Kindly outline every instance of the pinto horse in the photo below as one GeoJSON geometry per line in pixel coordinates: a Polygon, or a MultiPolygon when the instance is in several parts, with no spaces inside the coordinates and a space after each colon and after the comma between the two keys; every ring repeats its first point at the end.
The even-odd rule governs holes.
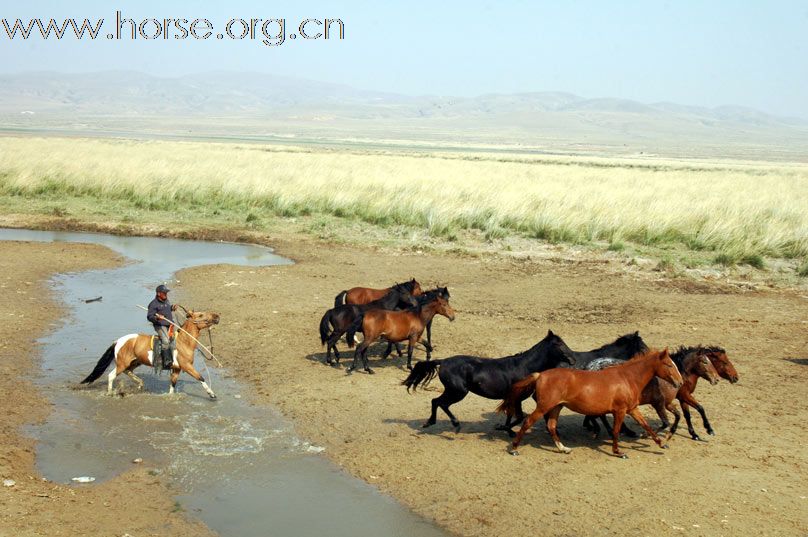
{"type": "MultiPolygon", "coordinates": [[[[390,288],[388,293],[381,298],[365,304],[344,304],[328,310],[321,319],[319,329],[322,344],[326,345],[326,364],[332,364],[331,354],[332,348],[338,365],[339,363],[339,354],[336,344],[339,339],[348,329],[353,322],[362,312],[374,309],[392,310],[402,308],[418,306],[418,302],[412,293],[405,286],[400,284],[390,288]]],[[[348,346],[353,347],[354,340],[348,339],[348,346]]],[[[397,349],[400,357],[402,355],[400,347],[397,343],[397,349]]],[[[388,345],[388,354],[391,349],[388,345]]]]}
{"type": "Polygon", "coordinates": [[[516,412],[516,407],[527,393],[535,392],[537,407],[525,420],[509,450],[514,456],[526,432],[541,417],[547,415],[547,427],[559,452],[568,454],[571,450],[561,443],[557,433],[557,421],[562,408],[567,407],[576,412],[587,415],[613,414],[614,418],[612,451],[614,455],[626,458],[625,454],[620,451],[618,443],[620,427],[627,413],[631,415],[649,434],[660,447],[666,447],[644,419],[638,408],[642,389],[656,376],[673,383],[677,388],[682,385],[683,379],[666,349],[662,351],[651,350],[620,365],[600,371],[585,371],[572,369],[556,368],[540,373],[534,373],[514,384],[506,399],[496,409],[512,417],[516,412]]]}
{"type": "MultiPolygon", "coordinates": [[[[426,303],[410,309],[401,311],[371,310],[361,313],[350,327],[347,333],[349,340],[361,329],[365,338],[355,351],[354,359],[349,371],[353,371],[357,365],[358,357],[362,358],[365,371],[372,374],[373,370],[368,366],[367,355],[367,350],[370,344],[382,336],[392,343],[408,340],[408,354],[407,369],[412,369],[411,361],[415,345],[420,338],[427,324],[437,314],[441,314],[453,322],[455,314],[447,299],[448,291],[444,288],[446,295],[439,293],[426,303]]],[[[430,347],[427,351],[429,356],[430,347]]]]}
{"type": "MultiPolygon", "coordinates": [[[[151,347],[153,336],[144,334],[130,334],[118,338],[104,353],[93,370],[81,383],[90,384],[99,378],[114,360],[115,366],[108,375],[108,395],[113,395],[113,384],[117,376],[124,373],[137,383],[139,389],[143,389],[144,382],[134,374],[133,370],[140,365],[152,366],[153,354],[151,347]]],[[[201,383],[211,399],[215,399],[216,395],[193,366],[194,354],[197,344],[196,340],[203,329],[219,324],[219,313],[187,311],[187,318],[177,336],[173,363],[171,369],[169,393],[174,393],[177,381],[182,370],[201,383]]]]}
{"type": "Polygon", "coordinates": [[[400,288],[409,292],[414,296],[419,296],[422,292],[420,285],[413,277],[410,281],[401,284],[397,283],[390,288],[380,289],[361,287],[355,287],[348,290],[341,291],[335,298],[334,305],[337,307],[344,304],[365,304],[382,298],[394,288],[400,288]]]}
{"type": "MultiPolygon", "coordinates": [[[[666,440],[674,435],[682,415],[674,404],[674,400],[684,398],[692,393],[699,378],[702,378],[714,385],[719,382],[719,375],[712,363],[708,358],[708,352],[703,347],[680,347],[671,357],[682,375],[684,381],[681,387],[677,390],[673,384],[655,377],[644,388],[640,397],[640,405],[652,405],[663,423],[657,430],[658,434],[671,427],[666,440]],[[668,418],[666,410],[674,414],[674,421],[672,427],[668,418]]],[[[625,361],[609,358],[603,358],[590,363],[587,370],[595,371],[621,364],[625,361]]],[[[586,416],[584,424],[586,428],[592,427],[594,437],[598,436],[600,429],[594,416],[586,416]]],[[[600,418],[607,430],[611,429],[605,417],[601,414],[600,418]]],[[[625,428],[622,432],[626,433],[625,428]]]]}
{"type": "MultiPolygon", "coordinates": [[[[470,392],[489,399],[502,399],[506,397],[513,383],[531,373],[557,367],[563,364],[575,364],[571,351],[560,337],[548,330],[547,336],[528,350],[514,355],[496,359],[486,359],[473,356],[460,355],[438,360],[418,363],[407,378],[401,383],[409,389],[416,390],[418,386],[425,387],[437,374],[444,387],[444,392],[432,400],[431,415],[422,427],[426,428],[436,423],[437,409],[441,408],[450,419],[453,426],[459,430],[460,423],[448,408],[461,401],[470,392]]],[[[521,402],[518,406],[518,419],[522,419],[521,402]]],[[[506,430],[510,430],[511,422],[509,417],[505,425],[506,430]]]]}

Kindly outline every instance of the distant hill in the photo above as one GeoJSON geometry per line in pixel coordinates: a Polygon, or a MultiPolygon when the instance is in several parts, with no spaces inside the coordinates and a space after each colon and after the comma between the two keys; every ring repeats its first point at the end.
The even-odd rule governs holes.
{"type": "Polygon", "coordinates": [[[752,109],[730,106],[711,108],[665,103],[647,103],[611,98],[586,99],[569,93],[549,92],[480,95],[476,97],[412,96],[363,90],[344,85],[263,74],[214,72],[176,78],[162,78],[128,70],[80,74],[37,72],[0,76],[0,131],[49,131],[117,135],[245,138],[270,139],[274,137],[379,142],[513,146],[544,151],[616,153],[621,154],[649,153],[673,156],[719,156],[784,160],[806,160],[808,153],[808,121],[771,115],[752,109]]]}

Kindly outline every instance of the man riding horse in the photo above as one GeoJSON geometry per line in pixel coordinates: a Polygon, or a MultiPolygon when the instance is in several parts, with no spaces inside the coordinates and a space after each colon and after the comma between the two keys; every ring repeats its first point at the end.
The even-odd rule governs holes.
{"type": "Polygon", "coordinates": [[[174,321],[172,312],[176,310],[177,306],[171,304],[168,300],[168,293],[170,290],[166,286],[161,284],[156,289],[156,297],[149,303],[148,307],[147,320],[152,323],[153,327],[161,342],[161,349],[162,369],[170,369],[173,361],[171,344],[172,340],[170,336],[174,330],[172,324],[174,321]]]}

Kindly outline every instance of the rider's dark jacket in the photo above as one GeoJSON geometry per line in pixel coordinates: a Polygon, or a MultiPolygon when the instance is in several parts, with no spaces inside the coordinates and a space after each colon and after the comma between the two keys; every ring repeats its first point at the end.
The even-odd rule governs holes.
{"type": "Polygon", "coordinates": [[[172,325],[167,321],[173,321],[172,306],[168,300],[162,301],[159,298],[155,297],[150,303],[148,307],[147,320],[152,323],[156,332],[161,326],[168,327],[172,325]],[[158,313],[169,320],[159,320],[154,316],[158,313]]]}

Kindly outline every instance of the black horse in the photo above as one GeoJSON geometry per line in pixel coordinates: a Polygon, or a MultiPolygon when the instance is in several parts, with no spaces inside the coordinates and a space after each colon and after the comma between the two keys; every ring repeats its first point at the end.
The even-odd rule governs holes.
{"type": "MultiPolygon", "coordinates": [[[[339,339],[362,313],[371,309],[379,309],[392,310],[418,306],[419,302],[412,294],[406,284],[395,284],[384,297],[363,305],[345,304],[329,309],[323,316],[319,325],[321,343],[327,346],[326,363],[332,364],[331,352],[332,348],[338,365],[340,356],[336,344],[339,339]]],[[[399,356],[403,355],[400,345],[396,345],[399,356]]],[[[349,347],[353,347],[354,341],[350,338],[347,343],[349,347]]],[[[387,355],[392,349],[392,344],[389,344],[387,355]]]]}
{"type": "MultiPolygon", "coordinates": [[[[454,427],[459,430],[460,423],[448,408],[461,400],[470,392],[489,399],[502,399],[507,396],[513,383],[533,373],[557,367],[562,363],[575,364],[571,351],[560,337],[548,330],[547,336],[527,351],[507,357],[495,359],[486,359],[472,356],[460,355],[444,359],[417,363],[411,373],[402,383],[408,390],[426,386],[437,374],[444,387],[444,392],[432,401],[431,417],[422,426],[427,427],[436,423],[436,414],[439,406],[450,419],[454,427]]],[[[523,418],[520,403],[517,415],[523,418]]],[[[510,417],[505,426],[510,429],[510,417]]]]}
{"type": "MultiPolygon", "coordinates": [[[[577,369],[587,369],[590,362],[594,360],[606,357],[622,360],[626,360],[631,358],[637,354],[647,352],[649,349],[636,330],[634,333],[626,334],[618,338],[613,342],[589,351],[572,351],[572,355],[575,359],[575,364],[573,367],[577,369]]],[[[565,364],[560,367],[568,367],[565,364]]]]}

